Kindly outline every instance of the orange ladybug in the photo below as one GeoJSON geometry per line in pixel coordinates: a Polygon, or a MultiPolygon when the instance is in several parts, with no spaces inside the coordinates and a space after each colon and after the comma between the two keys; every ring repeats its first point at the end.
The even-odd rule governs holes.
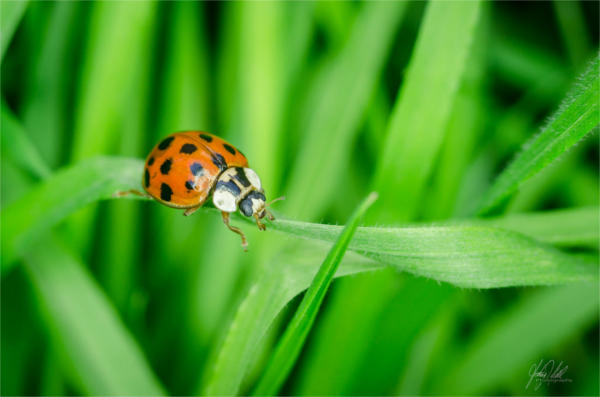
{"type": "Polygon", "coordinates": [[[228,228],[241,236],[243,249],[247,249],[247,242],[244,233],[238,228],[230,225],[230,214],[239,208],[240,212],[247,217],[254,217],[260,230],[266,230],[265,226],[260,220],[266,216],[271,220],[275,220],[273,216],[266,208],[264,191],[259,177],[255,171],[248,167],[248,160],[237,148],[215,135],[199,131],[187,131],[171,134],[155,146],[146,159],[142,184],[147,194],[161,203],[170,207],[185,209],[184,215],[190,215],[203,205],[211,194],[214,206],[221,211],[223,221],[228,228]]]}

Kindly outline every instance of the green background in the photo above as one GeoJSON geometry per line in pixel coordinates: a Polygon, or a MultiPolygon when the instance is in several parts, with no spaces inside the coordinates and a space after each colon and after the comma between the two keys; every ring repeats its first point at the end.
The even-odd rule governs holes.
{"type": "MultiPolygon", "coordinates": [[[[363,197],[375,189],[381,195],[362,223],[381,227],[446,222],[475,217],[495,179],[531,137],[539,133],[598,51],[598,2],[271,2],[2,2],[2,235],[4,256],[12,209],[76,200],[90,204],[77,211],[61,210],[62,221],[37,237],[2,276],[1,394],[6,395],[252,394],[277,343],[327,249],[293,236],[319,234],[291,223],[287,235],[240,222],[249,239],[249,253],[242,252],[238,236],[228,231],[215,211],[199,211],[190,217],[151,201],[115,200],[96,202],[103,194],[76,196],[80,185],[90,186],[108,174],[115,181],[137,166],[98,163],[94,171],[74,173],[34,198],[26,194],[55,171],[105,154],[143,158],[161,137],[178,130],[204,130],[222,136],[244,152],[262,180],[268,199],[287,196],[272,207],[279,218],[324,224],[344,224],[363,197]]],[[[339,275],[351,275],[334,281],[300,354],[280,393],[286,395],[513,394],[599,394],[599,300],[597,284],[533,287],[542,283],[523,280],[509,288],[489,289],[481,283],[444,282],[444,261],[427,278],[362,262],[364,257],[349,252],[339,275]],[[532,365],[543,360],[563,361],[572,382],[525,388],[532,365]]],[[[555,218],[552,231],[566,230],[561,238],[541,240],[550,251],[598,264],[598,127],[565,154],[478,214],[496,216],[573,209],[555,218]]],[[[511,257],[495,238],[466,233],[458,246],[448,237],[448,250],[483,244],[490,256],[506,255],[514,262],[535,263],[544,257],[515,245],[511,257]]],[[[544,230],[546,223],[527,217],[521,228],[544,230]]]]}

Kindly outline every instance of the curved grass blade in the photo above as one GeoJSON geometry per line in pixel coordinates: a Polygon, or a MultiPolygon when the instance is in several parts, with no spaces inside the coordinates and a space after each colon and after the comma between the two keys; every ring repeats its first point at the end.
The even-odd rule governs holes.
{"type": "Polygon", "coordinates": [[[164,391],[153,374],[137,344],[119,320],[119,316],[90,276],[78,262],[51,235],[37,241],[25,255],[24,264],[44,306],[47,324],[50,331],[51,340],[59,347],[55,350],[61,354],[61,361],[64,366],[63,373],[71,377],[70,381],[87,394],[94,395],[163,395],[164,391]]]}
{"type": "Polygon", "coordinates": [[[33,242],[35,238],[76,210],[90,203],[103,199],[110,198],[115,192],[133,189],[140,189],[143,161],[138,159],[111,157],[97,157],[80,163],[55,173],[41,184],[34,188],[18,201],[6,207],[0,212],[3,232],[1,241],[2,251],[2,274],[10,268],[18,254],[23,254],[29,243],[33,242]]]}
{"type": "MultiPolygon", "coordinates": [[[[206,387],[200,392],[204,395],[233,395],[237,393],[243,378],[267,331],[283,308],[297,295],[308,287],[318,270],[317,265],[326,254],[328,248],[322,244],[313,244],[305,242],[278,255],[277,259],[251,288],[239,307],[229,327],[223,343],[210,361],[215,363],[211,372],[207,374],[206,387]]],[[[383,265],[349,251],[343,259],[335,277],[339,277],[382,269],[383,265]]]]}
{"type": "MultiPolygon", "coordinates": [[[[545,285],[595,279],[595,273],[593,265],[526,237],[519,233],[498,228],[510,228],[510,222],[499,220],[483,225],[479,224],[416,226],[400,228],[359,228],[356,237],[350,244],[350,249],[404,271],[465,287],[484,288],[525,285],[545,285]]],[[[111,197],[114,192],[121,190],[139,189],[143,163],[137,159],[113,157],[99,157],[84,162],[55,174],[18,201],[2,210],[2,266],[3,272],[8,268],[18,252],[22,252],[35,237],[73,212],[91,202],[111,197]]],[[[342,227],[286,220],[280,218],[270,226],[274,229],[301,237],[334,243],[342,227]]],[[[596,234],[589,232],[596,224],[592,216],[584,224],[571,226],[570,230],[580,231],[579,236],[575,231],[571,236],[549,233],[545,226],[553,223],[538,219],[533,223],[540,226],[521,229],[521,224],[528,219],[514,220],[513,229],[554,242],[594,239],[596,234]]],[[[569,218],[564,216],[555,217],[554,222],[564,223],[569,218]]],[[[555,225],[551,230],[560,230],[560,225],[555,225]]],[[[580,214],[576,219],[583,220],[580,214]]]]}
{"type": "Polygon", "coordinates": [[[498,177],[483,199],[478,212],[481,215],[489,214],[518,190],[519,186],[534,175],[560,157],[584,137],[599,124],[599,104],[600,100],[599,79],[599,61],[600,57],[596,57],[561,104],[558,110],[540,134],[534,136],[524,145],[522,150],[511,163],[498,177]]]}
{"type": "MultiPolygon", "coordinates": [[[[491,288],[532,285],[550,285],[581,281],[593,281],[598,279],[598,269],[596,265],[540,243],[519,233],[498,228],[473,225],[456,225],[452,226],[437,226],[393,228],[364,227],[357,230],[356,235],[350,244],[350,249],[372,259],[395,267],[400,270],[467,288],[491,288]]],[[[341,230],[340,226],[315,224],[280,219],[272,224],[272,228],[300,237],[330,242],[334,242],[341,230]]]]}
{"type": "Polygon", "coordinates": [[[315,319],[329,286],[362,217],[367,210],[377,198],[376,193],[371,193],[359,206],[351,217],[320,267],[294,316],[274,352],[261,380],[254,391],[254,395],[273,395],[277,394],[282,384],[286,379],[296,360],[315,319]]]}

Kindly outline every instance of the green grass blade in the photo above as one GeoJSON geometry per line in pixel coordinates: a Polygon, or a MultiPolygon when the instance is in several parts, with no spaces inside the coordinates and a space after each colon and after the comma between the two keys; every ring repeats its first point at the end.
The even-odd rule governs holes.
{"type": "Polygon", "coordinates": [[[309,218],[313,218],[321,213],[335,195],[338,186],[331,182],[339,180],[349,160],[352,143],[383,65],[388,54],[396,31],[407,5],[402,2],[364,2],[348,39],[338,56],[331,60],[317,79],[302,116],[307,121],[302,134],[301,146],[288,179],[289,183],[286,189],[287,200],[283,205],[288,213],[309,218]],[[321,177],[325,169],[328,177],[321,177]],[[310,191],[310,196],[305,195],[310,191]]]}
{"type": "MultiPolygon", "coordinates": [[[[423,226],[396,228],[363,227],[358,230],[355,237],[350,244],[350,249],[383,263],[411,273],[468,288],[490,288],[531,285],[549,285],[580,281],[593,281],[598,279],[597,266],[593,263],[586,262],[518,233],[497,228],[472,225],[455,225],[453,226],[423,226]]],[[[280,219],[272,224],[272,228],[300,237],[334,242],[342,229],[338,226],[306,223],[280,219]]]]}
{"type": "MultiPolygon", "coordinates": [[[[550,217],[539,216],[520,218],[516,217],[485,223],[413,226],[398,228],[359,228],[356,237],[350,244],[350,249],[404,271],[465,287],[484,288],[525,285],[542,285],[594,279],[594,266],[511,230],[540,235],[541,240],[555,243],[592,242],[596,235],[593,229],[595,225],[594,208],[586,210],[554,214],[550,217]],[[565,236],[560,231],[562,224],[569,225],[573,236],[565,236]],[[531,225],[521,230],[523,223],[531,225]]],[[[9,267],[18,252],[22,251],[33,238],[77,209],[97,200],[108,198],[118,190],[139,189],[142,161],[129,158],[99,157],[58,172],[18,201],[1,211],[3,230],[2,243],[3,255],[2,260],[3,272],[9,267]]],[[[340,226],[325,225],[278,219],[270,227],[295,236],[334,243],[341,230],[340,226]]]]}
{"type": "Polygon", "coordinates": [[[3,59],[3,56],[24,13],[28,4],[28,0],[22,0],[20,1],[2,1],[0,4],[0,64],[3,59]]]}
{"type": "Polygon", "coordinates": [[[413,219],[422,200],[422,193],[443,140],[454,101],[461,82],[480,12],[480,2],[429,2],[406,76],[402,86],[388,126],[387,138],[380,157],[374,179],[374,190],[379,191],[382,199],[375,205],[373,213],[377,213],[379,220],[409,220],[413,219]]]}
{"type": "MultiPolygon", "coordinates": [[[[528,373],[532,364],[539,362],[540,358],[548,360],[553,358],[544,354],[597,321],[599,302],[597,285],[589,284],[583,285],[577,284],[556,288],[542,289],[519,301],[512,307],[482,327],[477,334],[473,336],[469,345],[460,353],[460,357],[453,368],[445,368],[445,379],[436,386],[431,394],[444,394],[467,395],[493,393],[495,387],[510,379],[519,379],[524,391],[529,379],[528,373]]],[[[569,370],[563,378],[571,378],[577,375],[569,370]]],[[[530,385],[530,391],[536,385],[530,385]]]]}
{"type": "Polygon", "coordinates": [[[596,206],[565,209],[532,213],[510,214],[503,217],[470,221],[471,224],[490,226],[514,231],[534,238],[539,241],[559,246],[587,246],[597,248],[600,243],[600,208],[596,206]]]}
{"type": "Polygon", "coordinates": [[[153,374],[137,344],[120,321],[117,313],[81,264],[62,248],[55,238],[46,236],[33,246],[25,255],[25,265],[45,310],[47,324],[52,341],[63,355],[64,373],[72,377],[71,381],[85,393],[93,395],[164,395],[162,388],[153,374]]]}
{"type": "MultiPolygon", "coordinates": [[[[215,364],[208,377],[207,387],[201,393],[207,395],[235,395],[239,390],[240,384],[252,359],[258,351],[259,345],[279,312],[297,295],[308,287],[318,270],[318,264],[327,252],[327,246],[303,243],[296,246],[294,250],[281,253],[276,260],[270,264],[270,271],[263,273],[262,277],[250,289],[246,297],[241,303],[216,356],[211,360],[215,364]]],[[[347,252],[336,274],[337,277],[382,269],[380,264],[351,252],[347,252]]]]}
{"type": "Polygon", "coordinates": [[[54,174],[43,183],[34,188],[19,200],[3,209],[0,214],[2,219],[2,273],[12,266],[17,254],[23,254],[23,249],[39,235],[63,219],[68,215],[90,203],[103,199],[109,198],[117,191],[123,191],[131,189],[140,189],[143,161],[138,159],[110,157],[97,157],[80,163],[72,167],[64,169],[54,174]]]}
{"type": "Polygon", "coordinates": [[[362,217],[367,210],[377,198],[376,193],[371,193],[359,206],[351,217],[320,267],[293,318],[287,328],[273,354],[261,380],[254,391],[254,395],[273,395],[277,394],[282,384],[286,379],[296,360],[315,319],[329,286],[362,217]]]}
{"type": "Polygon", "coordinates": [[[600,100],[599,83],[599,58],[596,57],[571,91],[563,101],[558,110],[541,133],[533,137],[523,146],[523,150],[517,155],[513,161],[498,177],[483,199],[479,207],[479,214],[488,214],[517,191],[520,185],[556,160],[587,135],[599,122],[599,104],[600,100]]]}

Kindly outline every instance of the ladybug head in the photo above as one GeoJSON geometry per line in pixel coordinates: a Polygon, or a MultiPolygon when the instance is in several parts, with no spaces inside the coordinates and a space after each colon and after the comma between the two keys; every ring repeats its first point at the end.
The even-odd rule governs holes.
{"type": "Polygon", "coordinates": [[[259,191],[254,190],[249,193],[239,204],[239,208],[241,213],[248,217],[255,216],[262,220],[266,214],[265,203],[266,199],[263,193],[259,191]]]}

